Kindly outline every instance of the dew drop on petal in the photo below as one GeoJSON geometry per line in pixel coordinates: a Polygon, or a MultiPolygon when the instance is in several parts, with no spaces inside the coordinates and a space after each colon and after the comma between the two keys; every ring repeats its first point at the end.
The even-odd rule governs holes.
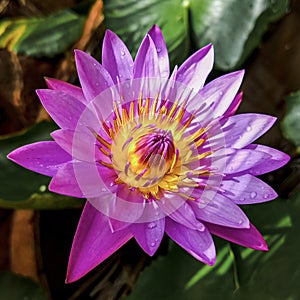
{"type": "Polygon", "coordinates": [[[161,52],[161,48],[158,48],[156,49],[158,54],[159,53],[161,52]]]}
{"type": "Polygon", "coordinates": [[[122,49],[121,54],[121,56],[125,56],[125,53],[122,49]]]}
{"type": "Polygon", "coordinates": [[[153,247],[157,244],[154,242],[153,242],[149,245],[152,247],[153,247]]]}
{"type": "Polygon", "coordinates": [[[269,194],[266,194],[263,196],[265,200],[266,199],[269,197],[269,194]]]}
{"type": "Polygon", "coordinates": [[[149,223],[147,227],[149,228],[147,229],[152,229],[156,228],[157,224],[156,226],[156,223],[149,223]]]}
{"type": "Polygon", "coordinates": [[[252,128],[250,125],[246,127],[246,131],[249,132],[253,129],[252,128]]]}
{"type": "Polygon", "coordinates": [[[255,192],[251,192],[250,194],[250,198],[253,199],[257,196],[257,193],[255,192]]]}
{"type": "Polygon", "coordinates": [[[221,96],[225,93],[222,91],[220,91],[219,94],[221,96]]]}

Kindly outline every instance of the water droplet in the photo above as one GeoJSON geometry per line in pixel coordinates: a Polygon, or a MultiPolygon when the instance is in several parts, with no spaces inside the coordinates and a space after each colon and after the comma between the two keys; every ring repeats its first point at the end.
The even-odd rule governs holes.
{"type": "Polygon", "coordinates": [[[95,63],[92,65],[95,67],[97,67],[97,64],[95,63]]]}
{"type": "Polygon", "coordinates": [[[106,188],[102,188],[101,190],[102,192],[106,192],[107,191],[106,188]]]}
{"type": "Polygon", "coordinates": [[[160,48],[155,49],[157,50],[157,53],[160,53],[162,49],[160,48]]]}
{"type": "Polygon", "coordinates": [[[122,50],[121,52],[121,56],[125,56],[125,51],[122,50]]]}
{"type": "Polygon", "coordinates": [[[222,91],[220,91],[219,94],[221,96],[225,93],[222,91]]]}
{"type": "Polygon", "coordinates": [[[152,247],[153,247],[157,244],[154,242],[153,242],[149,245],[152,247]]]}
{"type": "Polygon", "coordinates": [[[255,192],[251,192],[250,194],[250,198],[253,199],[257,196],[257,193],[255,192]]]}
{"type": "Polygon", "coordinates": [[[149,223],[147,227],[149,228],[147,229],[152,229],[156,228],[157,224],[155,223],[149,223]]]}
{"type": "Polygon", "coordinates": [[[238,222],[239,225],[243,224],[243,220],[241,218],[238,222]]]}
{"type": "Polygon", "coordinates": [[[269,197],[269,194],[266,194],[263,196],[265,200],[266,199],[269,197]]]}
{"type": "Polygon", "coordinates": [[[41,185],[39,188],[40,193],[41,192],[45,192],[47,188],[46,185],[41,185]]]}
{"type": "Polygon", "coordinates": [[[250,125],[246,127],[246,131],[249,132],[253,129],[252,128],[250,125]]]}

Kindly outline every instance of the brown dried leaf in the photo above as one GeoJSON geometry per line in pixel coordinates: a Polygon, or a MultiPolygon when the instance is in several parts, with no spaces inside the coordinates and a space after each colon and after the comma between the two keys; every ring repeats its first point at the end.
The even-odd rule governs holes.
{"type": "Polygon", "coordinates": [[[14,212],[12,225],[11,242],[10,252],[11,264],[11,270],[16,273],[25,276],[30,277],[36,281],[39,281],[38,277],[36,257],[35,249],[34,226],[33,224],[34,220],[34,211],[30,210],[18,210],[14,212]]]}
{"type": "Polygon", "coordinates": [[[103,4],[102,0],[96,0],[90,11],[86,21],[84,29],[81,37],[77,43],[73,47],[70,51],[66,53],[65,59],[62,60],[55,74],[55,78],[57,78],[65,81],[74,82],[77,78],[74,59],[74,49],[84,50],[91,53],[94,49],[99,48],[99,41],[102,39],[104,32],[103,22],[104,18],[102,8],[103,10],[103,4]]]}
{"type": "Polygon", "coordinates": [[[0,52],[0,129],[0,135],[8,134],[22,129],[34,124],[41,108],[40,102],[35,92],[35,89],[45,87],[43,76],[51,76],[53,73],[53,66],[50,62],[24,57],[18,57],[15,53],[2,49],[0,52]]]}

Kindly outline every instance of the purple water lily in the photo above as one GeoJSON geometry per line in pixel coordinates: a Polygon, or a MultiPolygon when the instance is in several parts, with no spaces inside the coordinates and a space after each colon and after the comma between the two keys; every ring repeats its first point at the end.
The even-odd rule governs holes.
{"type": "Polygon", "coordinates": [[[54,141],[39,142],[21,147],[8,155],[10,159],[28,169],[52,177],[49,187],[52,192],[87,199],[74,239],[69,262],[66,282],[72,282],[80,278],[103,261],[133,237],[146,253],[152,256],[158,248],[165,233],[198,260],[210,265],[215,264],[216,256],[212,233],[229,241],[258,250],[268,250],[263,238],[238,205],[264,202],[276,198],[276,191],[255,176],[272,171],[287,163],[289,156],[267,146],[251,144],[275,123],[275,117],[259,114],[246,114],[234,115],[243,97],[239,91],[244,72],[238,71],[220,77],[204,85],[205,81],[213,66],[213,47],[208,45],[195,53],[170,75],[167,49],[160,29],[154,25],[144,39],[134,61],[124,43],[112,31],[107,31],[103,42],[102,65],[83,51],[76,51],[75,58],[81,88],[55,79],[46,79],[49,89],[37,90],[39,98],[47,111],[60,128],[51,134],[54,141]]]}

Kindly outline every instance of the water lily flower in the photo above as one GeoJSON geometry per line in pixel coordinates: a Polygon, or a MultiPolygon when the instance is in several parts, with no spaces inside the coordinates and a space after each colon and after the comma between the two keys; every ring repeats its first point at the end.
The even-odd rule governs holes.
{"type": "Polygon", "coordinates": [[[75,59],[81,88],[55,79],[47,79],[48,89],[37,90],[37,94],[46,110],[60,128],[51,134],[53,141],[44,141],[23,146],[9,154],[9,159],[33,171],[52,177],[48,190],[61,194],[87,199],[74,239],[70,256],[66,282],[72,282],[80,278],[103,261],[133,237],[144,251],[151,256],[156,252],[165,233],[195,258],[208,265],[215,264],[216,256],[212,234],[241,245],[260,250],[267,250],[267,245],[258,230],[252,225],[239,205],[264,202],[276,198],[276,192],[256,176],[272,171],[287,163],[289,158],[286,154],[266,146],[252,143],[273,125],[275,118],[267,115],[250,113],[234,115],[242,99],[242,95],[239,91],[244,72],[238,71],[219,77],[206,84],[206,79],[213,66],[213,48],[211,44],[196,52],[170,74],[168,52],[159,26],[153,26],[143,40],[134,61],[125,45],[116,34],[107,30],[104,38],[101,64],[85,52],[75,50],[75,59]]]}

